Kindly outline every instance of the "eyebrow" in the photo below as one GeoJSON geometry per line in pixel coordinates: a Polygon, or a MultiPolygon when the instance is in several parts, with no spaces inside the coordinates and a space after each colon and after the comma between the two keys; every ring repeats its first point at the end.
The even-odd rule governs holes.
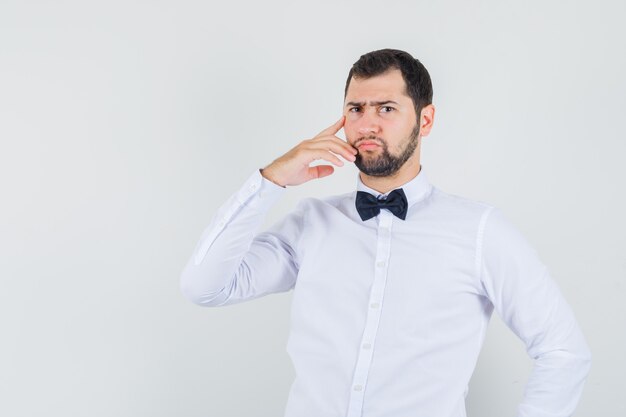
{"type": "MultiPolygon", "coordinates": [[[[398,103],[394,101],[390,100],[385,100],[387,101],[370,101],[369,104],[371,106],[378,106],[388,104],[390,103],[398,105],[398,103]]],[[[348,102],[345,107],[352,106],[354,106],[361,107],[365,105],[365,102],[348,102]]]]}

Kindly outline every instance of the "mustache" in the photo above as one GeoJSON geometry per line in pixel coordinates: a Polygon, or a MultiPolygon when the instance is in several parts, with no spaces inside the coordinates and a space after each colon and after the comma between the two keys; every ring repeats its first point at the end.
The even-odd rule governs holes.
{"type": "Polygon", "coordinates": [[[379,145],[381,146],[385,146],[386,145],[385,141],[381,138],[374,136],[370,136],[366,137],[363,137],[359,138],[354,142],[352,146],[356,147],[362,142],[368,140],[366,141],[371,141],[375,142],[379,145]]]}

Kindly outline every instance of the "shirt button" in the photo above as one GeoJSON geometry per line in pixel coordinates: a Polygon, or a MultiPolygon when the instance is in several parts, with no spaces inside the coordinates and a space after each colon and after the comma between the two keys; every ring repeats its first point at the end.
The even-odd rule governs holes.
{"type": "Polygon", "coordinates": [[[379,303],[375,302],[373,303],[372,304],[371,302],[370,307],[375,309],[379,307],[379,303]]]}
{"type": "Polygon", "coordinates": [[[366,343],[362,345],[363,349],[369,350],[371,348],[371,344],[370,343],[366,343]]]}
{"type": "Polygon", "coordinates": [[[255,183],[254,183],[250,185],[250,189],[253,190],[255,190],[257,188],[257,184],[255,183]]]}
{"type": "Polygon", "coordinates": [[[220,228],[225,226],[225,221],[223,220],[219,222],[218,225],[220,228]]]}
{"type": "Polygon", "coordinates": [[[353,387],[354,391],[362,391],[363,388],[362,385],[356,385],[353,387]]]}
{"type": "Polygon", "coordinates": [[[381,268],[385,266],[385,261],[378,261],[376,264],[376,266],[381,268]]]}

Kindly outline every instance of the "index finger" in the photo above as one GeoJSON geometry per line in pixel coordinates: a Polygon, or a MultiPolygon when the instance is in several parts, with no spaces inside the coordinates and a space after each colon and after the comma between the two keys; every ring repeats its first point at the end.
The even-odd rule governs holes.
{"type": "Polygon", "coordinates": [[[345,119],[345,115],[342,115],[340,119],[331,126],[323,130],[318,134],[314,137],[316,138],[322,136],[330,135],[334,135],[336,133],[343,127],[345,119]]]}

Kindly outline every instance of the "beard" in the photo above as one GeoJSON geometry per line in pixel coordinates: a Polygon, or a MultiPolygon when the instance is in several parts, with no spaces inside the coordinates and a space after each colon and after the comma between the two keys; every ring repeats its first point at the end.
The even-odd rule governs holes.
{"type": "Polygon", "coordinates": [[[355,142],[355,146],[359,142],[365,140],[371,140],[375,141],[381,145],[381,153],[376,157],[363,157],[360,151],[357,155],[354,163],[360,171],[369,176],[384,177],[394,175],[407,161],[413,154],[418,145],[419,123],[416,124],[411,133],[405,142],[405,146],[401,151],[399,155],[392,155],[389,151],[387,143],[382,139],[374,136],[362,137],[355,142]]]}

